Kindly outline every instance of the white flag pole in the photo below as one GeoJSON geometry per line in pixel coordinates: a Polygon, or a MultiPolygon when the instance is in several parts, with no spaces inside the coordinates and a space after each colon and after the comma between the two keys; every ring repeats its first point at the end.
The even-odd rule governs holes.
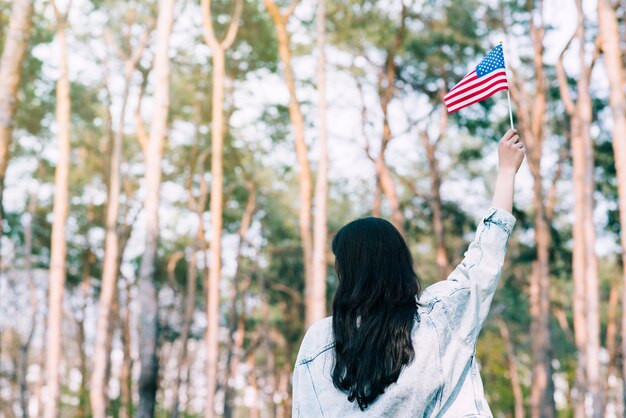
{"type": "MultiPolygon", "coordinates": [[[[510,92],[508,88],[508,77],[507,80],[507,94],[509,113],[511,129],[514,129],[512,111],[510,95],[510,92]]],[[[501,46],[503,43],[501,40],[500,42],[501,46]]],[[[506,68],[506,63],[505,66],[506,68]]]]}
{"type": "Polygon", "coordinates": [[[510,94],[508,87],[507,90],[507,95],[508,101],[509,113],[511,129],[514,129],[512,112],[510,94]]]}

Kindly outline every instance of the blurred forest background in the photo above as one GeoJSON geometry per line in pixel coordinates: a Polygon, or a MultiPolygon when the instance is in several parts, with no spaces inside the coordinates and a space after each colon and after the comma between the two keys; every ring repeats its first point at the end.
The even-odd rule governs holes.
{"type": "Polygon", "coordinates": [[[461,257],[489,201],[497,166],[496,143],[508,127],[508,110],[504,93],[449,117],[441,97],[502,39],[516,124],[529,153],[517,180],[516,219],[502,280],[476,351],[488,398],[495,417],[624,417],[626,363],[625,257],[626,235],[626,0],[291,0],[0,0],[0,417],[290,417],[291,370],[306,326],[330,313],[330,301],[337,283],[328,243],[338,228],[352,219],[373,214],[391,219],[411,244],[418,272],[427,285],[444,278],[461,257]]]}

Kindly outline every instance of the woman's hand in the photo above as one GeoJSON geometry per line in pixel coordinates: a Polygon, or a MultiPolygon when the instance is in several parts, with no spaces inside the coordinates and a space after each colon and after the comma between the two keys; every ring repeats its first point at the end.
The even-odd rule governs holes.
{"type": "Polygon", "coordinates": [[[525,156],[525,148],[516,130],[514,129],[509,129],[502,138],[499,143],[498,153],[499,157],[499,167],[500,171],[511,172],[516,173],[518,170],[525,156]]]}
{"type": "Polygon", "coordinates": [[[525,156],[525,148],[516,130],[510,128],[500,141],[498,150],[499,160],[499,170],[497,178],[492,202],[492,206],[512,212],[514,185],[515,176],[525,156]]]}

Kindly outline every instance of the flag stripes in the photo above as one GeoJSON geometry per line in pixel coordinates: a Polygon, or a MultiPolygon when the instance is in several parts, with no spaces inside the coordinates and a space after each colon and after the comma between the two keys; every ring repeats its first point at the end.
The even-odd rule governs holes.
{"type": "Polygon", "coordinates": [[[484,58],[479,65],[469,73],[445,95],[444,102],[449,113],[453,113],[463,108],[483,100],[489,97],[499,91],[508,90],[508,86],[501,44],[484,58]]]}

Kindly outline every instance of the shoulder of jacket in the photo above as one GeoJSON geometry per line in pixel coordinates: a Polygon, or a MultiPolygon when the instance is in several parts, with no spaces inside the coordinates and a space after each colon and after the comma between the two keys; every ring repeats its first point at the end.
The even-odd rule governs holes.
{"type": "Polygon", "coordinates": [[[296,364],[296,366],[307,363],[334,346],[334,341],[332,329],[332,317],[327,317],[312,324],[307,331],[302,342],[302,343],[296,364]]]}

